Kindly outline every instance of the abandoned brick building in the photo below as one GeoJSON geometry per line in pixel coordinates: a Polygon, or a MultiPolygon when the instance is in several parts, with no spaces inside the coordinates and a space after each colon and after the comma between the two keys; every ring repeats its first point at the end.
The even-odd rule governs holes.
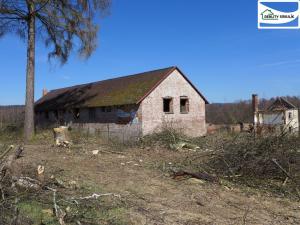
{"type": "Polygon", "coordinates": [[[208,102],[205,98],[180,70],[176,67],[171,67],[162,69],[106,80],[53,90],[44,94],[35,104],[36,120],[38,126],[45,126],[66,125],[76,128],[85,129],[105,135],[126,139],[143,136],[151,133],[160,131],[164,126],[172,126],[190,136],[200,136],[206,134],[205,113],[205,106],[208,102]]]}

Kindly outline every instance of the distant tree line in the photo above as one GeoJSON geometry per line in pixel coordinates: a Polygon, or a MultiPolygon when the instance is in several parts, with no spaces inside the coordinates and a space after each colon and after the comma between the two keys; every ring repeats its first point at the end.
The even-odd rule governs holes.
{"type": "Polygon", "coordinates": [[[0,106],[0,128],[6,127],[9,126],[14,126],[21,127],[24,123],[24,117],[25,109],[23,105],[11,105],[9,106],[0,106]]]}
{"type": "MultiPolygon", "coordinates": [[[[233,124],[242,122],[245,123],[250,123],[253,121],[252,106],[252,100],[247,100],[245,101],[240,101],[233,103],[215,103],[207,105],[206,110],[206,119],[207,123],[218,124],[233,124]]],[[[259,109],[264,110],[268,108],[277,98],[272,98],[270,99],[260,99],[259,109]]],[[[284,96],[284,98],[293,104],[300,109],[300,96],[284,96]]]]}

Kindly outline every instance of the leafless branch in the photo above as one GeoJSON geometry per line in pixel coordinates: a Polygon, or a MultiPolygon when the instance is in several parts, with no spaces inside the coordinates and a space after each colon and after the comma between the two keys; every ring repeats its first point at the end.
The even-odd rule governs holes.
{"type": "Polygon", "coordinates": [[[70,199],[75,200],[75,199],[82,200],[93,199],[97,199],[101,197],[107,196],[111,196],[119,198],[121,198],[121,195],[119,194],[111,193],[107,193],[101,194],[93,193],[92,195],[83,197],[74,198],[74,197],[70,199]]]}

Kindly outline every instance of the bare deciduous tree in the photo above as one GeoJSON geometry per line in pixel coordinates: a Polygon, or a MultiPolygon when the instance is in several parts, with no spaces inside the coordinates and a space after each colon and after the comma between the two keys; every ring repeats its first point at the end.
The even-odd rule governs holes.
{"type": "MultiPolygon", "coordinates": [[[[208,123],[219,124],[232,124],[241,122],[248,123],[252,123],[253,118],[252,109],[252,104],[250,99],[246,101],[240,101],[232,103],[214,103],[207,105],[206,109],[206,113],[207,117],[206,118],[208,123]]],[[[264,110],[268,108],[277,98],[273,98],[269,99],[260,99],[259,109],[264,110]]],[[[286,99],[293,104],[298,108],[300,108],[300,96],[280,96],[286,99]]]]}
{"type": "Polygon", "coordinates": [[[62,64],[66,62],[73,48],[76,44],[80,55],[85,58],[89,57],[96,47],[96,42],[98,27],[94,20],[97,13],[104,12],[109,8],[110,0],[0,0],[0,37],[8,33],[12,33],[27,41],[27,59],[26,82],[25,121],[24,125],[25,139],[27,141],[34,135],[34,81],[35,59],[35,44],[37,35],[45,43],[46,47],[51,48],[48,58],[53,57],[59,59],[62,64]]]}

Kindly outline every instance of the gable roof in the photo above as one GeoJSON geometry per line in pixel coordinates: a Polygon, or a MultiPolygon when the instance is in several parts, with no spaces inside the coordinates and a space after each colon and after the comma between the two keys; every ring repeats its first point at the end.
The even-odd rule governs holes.
{"type": "Polygon", "coordinates": [[[146,98],[160,83],[174,71],[178,70],[195,90],[204,100],[207,105],[209,103],[205,98],[188,79],[177,67],[167,67],[169,68],[160,69],[142,73],[111,79],[85,84],[52,90],[35,103],[35,110],[39,111],[71,108],[92,107],[109,106],[131,104],[138,104],[146,98]]]}
{"type": "Polygon", "coordinates": [[[283,110],[296,109],[298,108],[291,103],[285,99],[281,97],[278,98],[269,106],[268,111],[274,111],[283,110]]]}

